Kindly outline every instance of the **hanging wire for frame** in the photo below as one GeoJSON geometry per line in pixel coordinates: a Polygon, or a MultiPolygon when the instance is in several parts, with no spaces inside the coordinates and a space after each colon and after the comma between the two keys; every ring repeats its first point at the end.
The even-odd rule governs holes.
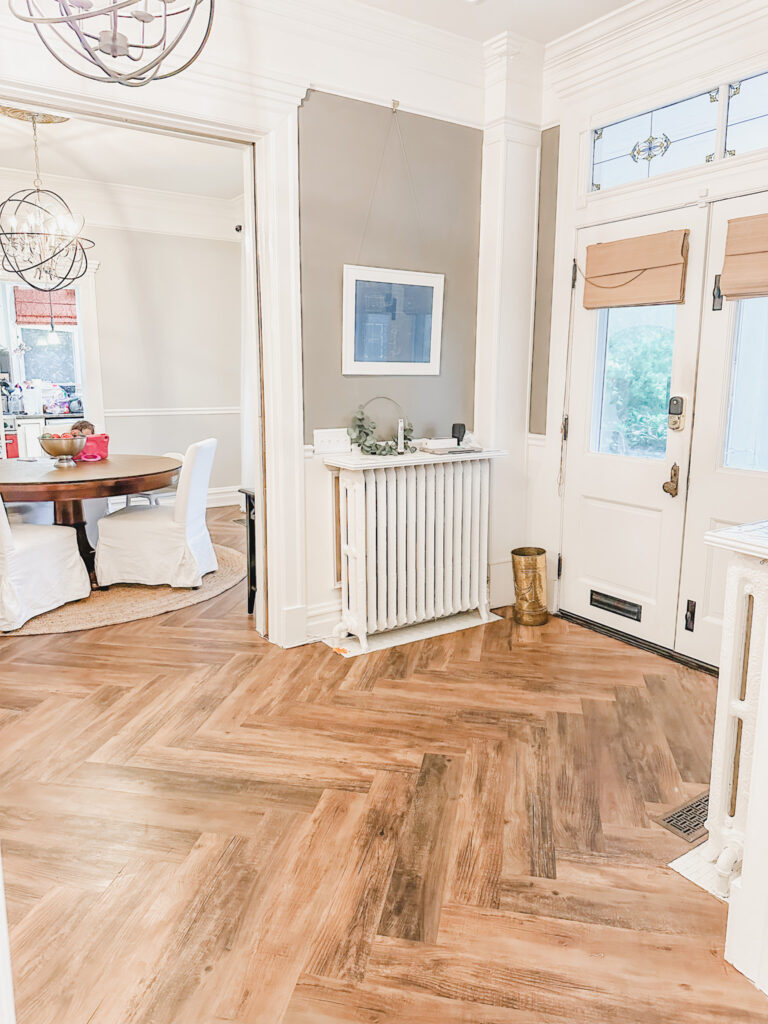
{"type": "Polygon", "coordinates": [[[392,115],[380,154],[372,191],[368,204],[357,256],[357,263],[360,264],[381,175],[385,158],[393,132],[396,132],[408,179],[409,189],[415,212],[421,242],[423,243],[425,236],[422,214],[418,199],[413,172],[410,163],[398,113],[400,104],[398,100],[393,100],[392,107],[392,115]]]}

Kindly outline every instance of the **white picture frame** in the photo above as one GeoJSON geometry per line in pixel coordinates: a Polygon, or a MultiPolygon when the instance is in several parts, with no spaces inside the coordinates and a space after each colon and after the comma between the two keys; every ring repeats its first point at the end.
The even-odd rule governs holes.
{"type": "Polygon", "coordinates": [[[440,367],[444,290],[444,275],[382,268],[345,265],[343,271],[342,375],[439,375],[440,367]],[[392,354],[399,344],[409,358],[393,359],[392,354]],[[374,307],[366,312],[366,306],[374,307]]]}

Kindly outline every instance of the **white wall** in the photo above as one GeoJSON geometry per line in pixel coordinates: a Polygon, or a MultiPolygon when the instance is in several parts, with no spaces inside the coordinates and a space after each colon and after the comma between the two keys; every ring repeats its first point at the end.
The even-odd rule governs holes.
{"type": "Polygon", "coordinates": [[[114,452],[156,454],[165,451],[184,451],[189,444],[212,435],[220,441],[210,487],[235,489],[240,485],[241,245],[236,241],[194,238],[95,227],[91,231],[99,264],[95,281],[106,427],[114,452]]]}

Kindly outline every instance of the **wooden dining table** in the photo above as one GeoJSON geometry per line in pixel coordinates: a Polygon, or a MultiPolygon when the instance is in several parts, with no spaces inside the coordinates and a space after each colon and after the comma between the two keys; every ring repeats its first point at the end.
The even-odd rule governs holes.
{"type": "Polygon", "coordinates": [[[97,587],[94,568],[95,552],[87,536],[83,504],[84,499],[118,496],[151,491],[175,485],[182,465],[177,459],[161,456],[127,455],[113,455],[98,462],[79,461],[74,466],[58,468],[53,458],[39,458],[34,460],[14,459],[0,459],[0,496],[4,502],[54,502],[54,523],[73,527],[76,531],[80,554],[89,572],[93,588],[97,587]]]}

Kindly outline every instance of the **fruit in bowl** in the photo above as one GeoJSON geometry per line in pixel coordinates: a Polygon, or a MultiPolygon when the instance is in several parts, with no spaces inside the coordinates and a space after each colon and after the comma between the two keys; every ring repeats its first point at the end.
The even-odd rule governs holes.
{"type": "Polygon", "coordinates": [[[56,468],[69,468],[75,465],[73,457],[80,454],[83,450],[87,441],[87,436],[70,436],[48,435],[44,434],[39,439],[40,446],[46,454],[56,459],[56,468]]]}

